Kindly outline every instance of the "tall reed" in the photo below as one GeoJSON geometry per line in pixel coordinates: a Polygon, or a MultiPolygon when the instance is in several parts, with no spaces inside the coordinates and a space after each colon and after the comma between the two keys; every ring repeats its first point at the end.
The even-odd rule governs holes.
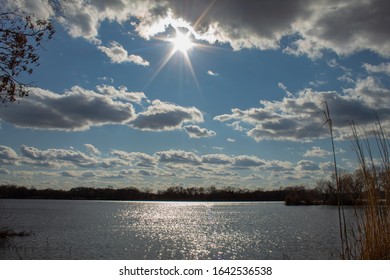
{"type": "Polygon", "coordinates": [[[339,226],[339,231],[341,243],[341,258],[344,259],[350,258],[351,252],[349,246],[348,230],[342,199],[342,195],[343,191],[340,182],[339,174],[337,164],[335,148],[334,139],[333,128],[333,124],[328,104],[326,100],[324,100],[323,105],[325,105],[325,110],[323,111],[325,118],[325,122],[323,126],[328,125],[330,136],[331,141],[333,158],[334,172],[335,181],[336,185],[337,199],[338,212],[339,226]]]}
{"type": "Polygon", "coordinates": [[[362,206],[356,209],[355,213],[356,221],[356,226],[353,231],[353,240],[346,241],[353,244],[353,251],[349,258],[364,259],[390,259],[390,163],[389,159],[390,147],[390,143],[380,122],[378,121],[377,125],[373,127],[372,134],[359,130],[353,122],[351,126],[352,130],[352,142],[358,159],[359,169],[363,177],[363,189],[361,195],[362,206]]]}
{"type": "Polygon", "coordinates": [[[338,204],[339,225],[341,245],[341,259],[390,259],[390,141],[377,117],[377,123],[373,128],[371,133],[359,130],[356,125],[352,122],[351,127],[352,132],[351,141],[357,156],[359,173],[362,174],[360,183],[363,187],[360,190],[358,202],[355,208],[355,218],[352,224],[347,223],[342,200],[343,187],[340,181],[337,165],[332,121],[326,99],[323,103],[325,110],[323,111],[326,120],[324,125],[328,125],[331,139],[334,167],[335,179],[337,188],[338,204]],[[376,158],[373,149],[378,153],[376,158]]]}

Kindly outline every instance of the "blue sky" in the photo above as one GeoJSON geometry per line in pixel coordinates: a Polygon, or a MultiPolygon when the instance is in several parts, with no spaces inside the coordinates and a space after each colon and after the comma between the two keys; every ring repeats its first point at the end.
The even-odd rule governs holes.
{"type": "MultiPolygon", "coordinates": [[[[377,113],[386,131],[390,128],[390,58],[389,2],[376,0],[362,1],[205,1],[125,1],[80,1],[64,3],[62,15],[55,20],[56,34],[40,51],[40,65],[26,81],[33,82],[29,96],[0,108],[0,183],[15,183],[30,186],[68,189],[75,186],[114,187],[134,186],[158,189],[173,185],[194,186],[231,186],[266,189],[297,184],[315,185],[316,181],[329,178],[333,172],[329,131],[325,128],[322,101],[327,99],[334,124],[337,156],[340,168],[353,172],[356,160],[349,137],[351,130],[347,122],[354,121],[363,129],[371,129],[377,113]],[[177,36],[187,37],[186,47],[180,48],[177,36]]],[[[5,1],[10,8],[18,7],[45,18],[54,17],[51,8],[37,0],[25,0],[16,3],[5,1]]]]}

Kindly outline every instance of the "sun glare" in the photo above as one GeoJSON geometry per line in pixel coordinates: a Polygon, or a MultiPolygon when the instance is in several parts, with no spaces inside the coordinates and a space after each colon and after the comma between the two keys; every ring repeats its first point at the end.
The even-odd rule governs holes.
{"type": "Polygon", "coordinates": [[[190,58],[189,51],[195,48],[204,48],[205,45],[194,42],[192,38],[196,38],[194,31],[191,27],[187,27],[171,25],[175,30],[175,34],[171,34],[174,36],[168,36],[164,38],[158,38],[162,41],[171,43],[171,48],[166,54],[155,73],[151,78],[150,82],[154,80],[154,79],[167,64],[172,58],[178,51],[181,55],[179,61],[183,61],[187,68],[190,72],[198,88],[200,89],[199,83],[196,77],[195,71],[192,65],[190,58]],[[182,32],[179,28],[183,29],[187,29],[187,32],[182,32]]]}
{"type": "Polygon", "coordinates": [[[193,43],[190,37],[190,32],[188,32],[185,34],[184,34],[177,30],[176,33],[176,37],[174,38],[169,40],[173,45],[173,50],[174,52],[179,51],[185,54],[187,53],[187,51],[193,47],[193,43]]]}

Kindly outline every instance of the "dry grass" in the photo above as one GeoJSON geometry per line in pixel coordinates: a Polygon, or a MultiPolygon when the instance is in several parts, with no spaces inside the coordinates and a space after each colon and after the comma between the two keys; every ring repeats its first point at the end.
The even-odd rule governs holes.
{"type": "Polygon", "coordinates": [[[355,213],[356,221],[356,226],[352,232],[352,239],[342,240],[350,250],[346,252],[344,251],[345,258],[350,259],[390,259],[390,163],[389,159],[390,143],[379,121],[371,133],[359,131],[356,126],[352,123],[352,142],[356,152],[358,160],[360,172],[363,174],[362,178],[364,187],[361,194],[361,198],[363,202],[361,207],[356,209],[355,213]]]}
{"type": "Polygon", "coordinates": [[[324,125],[328,125],[330,133],[331,142],[333,151],[334,169],[338,199],[339,221],[340,237],[342,246],[341,251],[341,259],[362,259],[371,260],[390,259],[390,147],[389,137],[386,134],[379,120],[370,133],[364,131],[360,131],[354,123],[351,124],[352,135],[351,140],[357,155],[359,172],[362,176],[359,177],[362,187],[359,194],[360,198],[355,208],[355,219],[351,224],[347,222],[344,211],[342,199],[343,188],[339,177],[335,150],[332,121],[329,110],[328,103],[324,100],[325,109],[323,112],[325,116],[325,121],[324,125]]]}

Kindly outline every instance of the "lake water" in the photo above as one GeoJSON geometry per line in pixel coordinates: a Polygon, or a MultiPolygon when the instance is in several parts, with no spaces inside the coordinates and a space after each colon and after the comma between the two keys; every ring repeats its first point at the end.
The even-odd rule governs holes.
{"type": "Polygon", "coordinates": [[[165,259],[321,259],[338,259],[340,249],[337,207],[325,206],[287,207],[281,202],[243,202],[123,202],[101,201],[28,200],[0,200],[0,226],[5,225],[17,231],[32,231],[33,235],[25,237],[16,237],[0,243],[0,259],[150,259],[154,260],[165,259]]]}

